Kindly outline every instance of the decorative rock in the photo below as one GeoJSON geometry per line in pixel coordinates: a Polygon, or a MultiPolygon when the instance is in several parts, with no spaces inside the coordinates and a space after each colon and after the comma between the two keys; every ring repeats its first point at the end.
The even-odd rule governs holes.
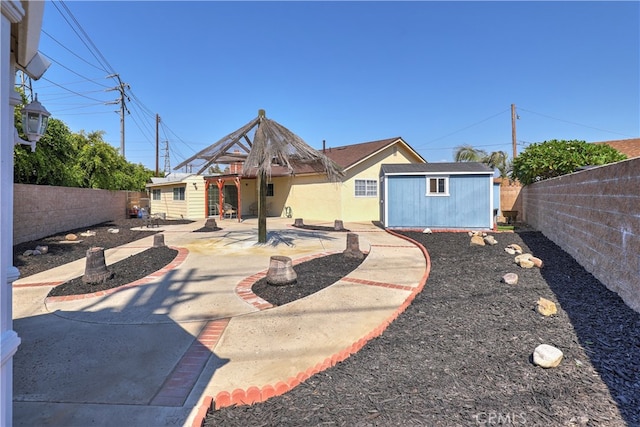
{"type": "Polygon", "coordinates": [[[535,265],[531,259],[521,259],[519,263],[519,265],[521,268],[525,268],[530,269],[528,268],[533,268],[535,265]]]}
{"type": "Polygon", "coordinates": [[[523,252],[523,251],[522,247],[517,244],[511,244],[506,247],[514,250],[516,254],[522,254],[523,252]]]}
{"type": "Polygon", "coordinates": [[[37,246],[36,246],[35,250],[39,252],[40,254],[44,254],[48,253],[48,246],[45,246],[39,245],[37,246]]]}
{"type": "Polygon", "coordinates": [[[107,230],[108,233],[115,234],[119,233],[119,229],[115,228],[111,228],[107,230]]]}
{"type": "Polygon", "coordinates": [[[522,254],[518,255],[514,258],[514,262],[517,264],[519,264],[521,260],[527,260],[533,257],[532,256],[532,255],[527,253],[526,254],[522,254]]]}
{"type": "Polygon", "coordinates": [[[165,246],[164,239],[164,235],[162,234],[155,234],[154,236],[154,240],[153,247],[161,247],[165,246]]]}
{"type": "Polygon", "coordinates": [[[542,268],[543,266],[543,261],[540,259],[536,257],[531,257],[530,260],[531,261],[533,262],[534,266],[538,268],[542,268]]]}
{"type": "Polygon", "coordinates": [[[473,235],[471,238],[470,245],[473,246],[485,246],[485,242],[482,236],[478,235],[473,235]]]}
{"type": "Polygon", "coordinates": [[[296,218],[294,221],[294,226],[298,227],[302,227],[304,226],[302,218],[296,218]]]}
{"type": "Polygon", "coordinates": [[[510,247],[507,247],[503,250],[506,250],[504,251],[511,255],[515,255],[516,253],[515,249],[514,249],[510,247]]]}
{"type": "Polygon", "coordinates": [[[492,235],[487,235],[489,236],[484,237],[484,239],[483,239],[485,243],[491,245],[495,245],[498,243],[492,235]]]}
{"type": "Polygon", "coordinates": [[[557,313],[557,308],[555,303],[547,299],[540,297],[537,303],[537,311],[544,316],[549,316],[553,315],[557,313]]]}
{"type": "Polygon", "coordinates": [[[560,363],[563,357],[562,351],[550,345],[546,344],[541,344],[534,349],[533,356],[533,363],[544,368],[550,368],[557,367],[560,363]]]}
{"type": "Polygon", "coordinates": [[[68,234],[65,236],[65,240],[70,241],[76,241],[78,238],[78,236],[74,234],[68,234]]]}
{"type": "Polygon", "coordinates": [[[96,235],[96,232],[89,230],[88,230],[85,232],[80,233],[81,236],[86,237],[91,237],[96,235]]]}
{"type": "Polygon", "coordinates": [[[425,234],[432,234],[432,230],[429,228],[425,228],[422,233],[425,234]]]}
{"type": "Polygon", "coordinates": [[[518,275],[514,273],[507,273],[502,277],[502,281],[507,284],[512,285],[516,285],[518,282],[518,275]]]}
{"type": "Polygon", "coordinates": [[[34,250],[27,250],[25,251],[24,251],[22,255],[25,256],[29,256],[33,255],[34,250]]]}
{"type": "Polygon", "coordinates": [[[295,283],[297,279],[297,275],[292,266],[292,262],[291,258],[284,256],[271,256],[270,263],[266,278],[267,283],[277,286],[295,283]]]}
{"type": "Polygon", "coordinates": [[[360,259],[364,259],[364,254],[360,251],[359,244],[359,238],[358,234],[352,233],[348,233],[347,238],[346,249],[342,252],[346,257],[360,259]]]}

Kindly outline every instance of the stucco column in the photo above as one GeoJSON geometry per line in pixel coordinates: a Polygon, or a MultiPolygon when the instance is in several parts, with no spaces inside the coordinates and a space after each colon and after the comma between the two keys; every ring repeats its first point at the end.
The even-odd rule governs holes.
{"type": "Polygon", "coordinates": [[[11,24],[20,22],[26,13],[20,1],[3,0],[1,6],[2,14],[0,28],[1,34],[0,57],[0,108],[1,114],[0,123],[0,335],[1,368],[0,373],[0,425],[7,426],[12,426],[13,374],[13,356],[17,350],[21,340],[12,329],[12,284],[19,276],[18,271],[13,265],[12,253],[13,231],[13,158],[14,136],[13,107],[21,101],[14,90],[15,76],[15,67],[10,47],[11,24]]]}

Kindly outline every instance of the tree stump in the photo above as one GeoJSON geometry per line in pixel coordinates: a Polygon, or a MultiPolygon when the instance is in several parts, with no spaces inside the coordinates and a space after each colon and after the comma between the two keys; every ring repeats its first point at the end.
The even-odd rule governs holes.
{"type": "Polygon", "coordinates": [[[107,270],[104,254],[104,248],[98,247],[92,247],[86,251],[86,261],[85,272],[82,278],[82,282],[89,284],[97,284],[104,283],[112,277],[112,273],[107,270]]]}
{"type": "Polygon", "coordinates": [[[336,219],[334,223],[334,230],[339,231],[340,231],[344,229],[343,222],[342,220],[338,220],[336,219]]]}
{"type": "Polygon", "coordinates": [[[205,227],[206,228],[217,229],[218,227],[215,218],[209,218],[206,220],[205,227]]]}
{"type": "Polygon", "coordinates": [[[345,251],[342,252],[346,257],[360,259],[364,259],[364,253],[360,251],[359,244],[359,236],[354,233],[347,233],[347,243],[345,251]]]}
{"type": "Polygon", "coordinates": [[[291,258],[283,256],[271,256],[270,263],[266,278],[267,284],[278,286],[291,284],[295,283],[297,279],[297,275],[292,266],[292,262],[291,258]]]}
{"type": "Polygon", "coordinates": [[[296,218],[294,222],[294,226],[298,227],[302,227],[304,226],[302,218],[296,218]]]}
{"type": "Polygon", "coordinates": [[[164,234],[155,234],[154,236],[154,240],[153,247],[161,247],[165,246],[164,239],[164,234]]]}

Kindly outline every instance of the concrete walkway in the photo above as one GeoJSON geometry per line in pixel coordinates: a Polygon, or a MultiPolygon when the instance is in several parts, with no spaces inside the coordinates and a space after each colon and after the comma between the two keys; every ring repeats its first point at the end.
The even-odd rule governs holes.
{"type": "MultiPolygon", "coordinates": [[[[370,339],[378,335],[407,307],[426,280],[429,265],[421,248],[370,224],[348,223],[344,226],[359,236],[360,248],[370,254],[359,268],[327,289],[281,307],[273,307],[250,292],[251,285],[266,273],[271,255],[291,256],[295,263],[346,249],[346,233],[310,231],[291,227],[292,219],[269,218],[268,244],[257,245],[257,220],[218,220],[219,232],[193,233],[205,223],[164,226],[165,244],[181,251],[172,265],[134,284],[88,297],[45,298],[52,286],[83,274],[84,259],[15,282],[13,293],[14,328],[23,340],[14,358],[14,426],[165,426],[200,425],[208,407],[258,402],[285,392],[316,373],[334,365],[360,349],[370,339]]],[[[153,236],[105,252],[108,265],[153,246],[153,236]]]]}

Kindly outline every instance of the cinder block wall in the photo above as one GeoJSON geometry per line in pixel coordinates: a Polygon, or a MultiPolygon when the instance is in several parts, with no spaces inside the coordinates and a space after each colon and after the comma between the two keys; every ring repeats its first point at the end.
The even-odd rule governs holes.
{"type": "Polygon", "coordinates": [[[525,186],[522,191],[524,220],[558,245],[611,290],[619,294],[628,306],[640,313],[640,157],[591,169],[525,186]]]}
{"type": "Polygon", "coordinates": [[[14,230],[13,245],[41,238],[60,232],[79,228],[126,217],[127,191],[116,191],[22,184],[14,184],[14,213],[13,224],[14,230]]]}

